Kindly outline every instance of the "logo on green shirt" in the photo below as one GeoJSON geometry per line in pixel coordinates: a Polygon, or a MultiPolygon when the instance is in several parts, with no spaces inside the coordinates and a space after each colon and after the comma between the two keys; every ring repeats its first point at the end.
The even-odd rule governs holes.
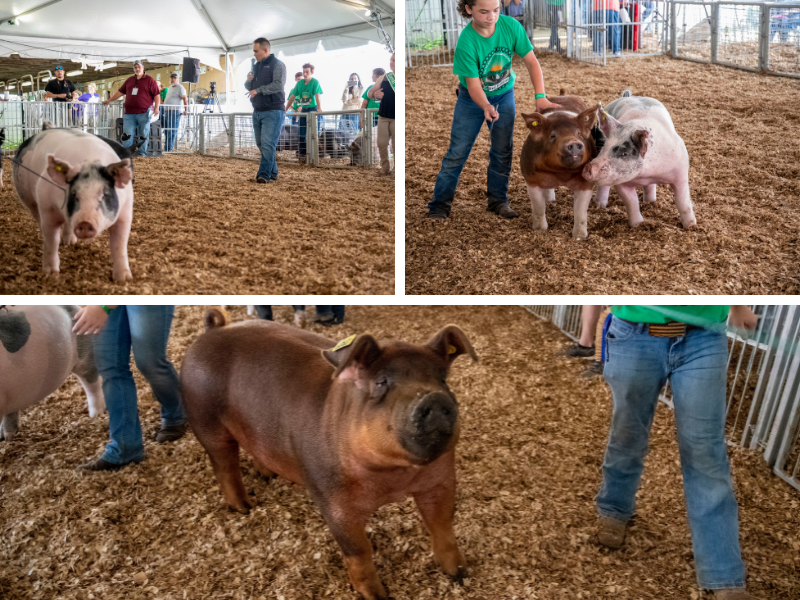
{"type": "Polygon", "coordinates": [[[483,60],[480,65],[479,74],[483,88],[487,92],[491,92],[502,88],[508,84],[510,80],[511,67],[513,52],[510,48],[499,47],[492,50],[483,60]]]}

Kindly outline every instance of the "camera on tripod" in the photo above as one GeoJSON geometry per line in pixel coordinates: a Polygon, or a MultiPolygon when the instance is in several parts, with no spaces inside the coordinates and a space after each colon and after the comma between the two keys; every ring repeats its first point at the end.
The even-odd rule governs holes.
{"type": "Polygon", "coordinates": [[[210,82],[210,93],[212,94],[216,93],[216,88],[215,90],[216,82],[210,82]]]}

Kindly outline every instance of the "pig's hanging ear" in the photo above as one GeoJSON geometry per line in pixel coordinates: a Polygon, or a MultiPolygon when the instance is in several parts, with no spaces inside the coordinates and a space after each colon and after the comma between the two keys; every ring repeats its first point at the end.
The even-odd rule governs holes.
{"type": "Polygon", "coordinates": [[[600,104],[596,111],[598,119],[598,123],[604,137],[608,138],[614,130],[622,124],[603,109],[600,104]]]}
{"type": "Polygon", "coordinates": [[[534,136],[538,136],[542,135],[546,118],[544,115],[535,112],[530,114],[521,113],[527,127],[534,136]]]}
{"type": "Polygon", "coordinates": [[[110,177],[114,179],[115,187],[119,188],[123,188],[131,181],[132,177],[131,164],[130,159],[126,158],[119,162],[111,164],[105,167],[105,171],[110,177]]]}
{"type": "Polygon", "coordinates": [[[364,334],[357,337],[355,335],[343,340],[332,349],[322,351],[322,355],[335,369],[333,378],[357,380],[359,370],[368,367],[380,357],[382,352],[376,340],[370,335],[364,334]]]}
{"type": "Polygon", "coordinates": [[[632,137],[632,142],[639,152],[641,158],[644,158],[650,144],[649,133],[647,130],[636,130],[632,137]]]}
{"type": "Polygon", "coordinates": [[[53,155],[48,155],[48,174],[52,181],[60,185],[65,185],[71,181],[78,172],[78,170],[73,168],[70,163],[56,159],[53,155]]]}
{"type": "Polygon", "coordinates": [[[579,126],[583,135],[588,136],[595,125],[596,125],[598,116],[598,110],[601,109],[601,105],[599,104],[595,107],[587,110],[579,114],[577,118],[579,126]]]}
{"type": "Polygon", "coordinates": [[[463,354],[469,354],[475,362],[478,358],[469,340],[462,330],[457,325],[448,325],[439,332],[428,342],[427,346],[440,356],[446,360],[448,367],[459,356],[463,354]]]}

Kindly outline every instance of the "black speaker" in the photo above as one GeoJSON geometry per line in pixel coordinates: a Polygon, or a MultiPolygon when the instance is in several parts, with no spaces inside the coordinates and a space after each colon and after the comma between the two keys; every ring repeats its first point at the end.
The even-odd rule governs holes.
{"type": "Polygon", "coordinates": [[[197,84],[199,80],[200,70],[200,60],[194,58],[184,57],[183,61],[182,82],[197,84]]]}

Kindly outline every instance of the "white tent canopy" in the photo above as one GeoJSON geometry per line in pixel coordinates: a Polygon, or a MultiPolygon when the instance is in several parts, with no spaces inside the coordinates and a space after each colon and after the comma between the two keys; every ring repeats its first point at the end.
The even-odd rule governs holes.
{"type": "Polygon", "coordinates": [[[281,52],[286,56],[313,52],[321,41],[325,49],[339,49],[364,45],[369,41],[384,42],[376,19],[365,14],[380,12],[384,27],[394,43],[394,0],[135,0],[12,0],[0,2],[0,57],[18,53],[22,58],[43,58],[79,60],[84,56],[89,60],[126,61],[141,59],[159,63],[179,63],[188,55],[219,69],[221,55],[233,54],[233,66],[252,56],[252,41],[258,37],[270,39],[273,53],[281,52]]]}

